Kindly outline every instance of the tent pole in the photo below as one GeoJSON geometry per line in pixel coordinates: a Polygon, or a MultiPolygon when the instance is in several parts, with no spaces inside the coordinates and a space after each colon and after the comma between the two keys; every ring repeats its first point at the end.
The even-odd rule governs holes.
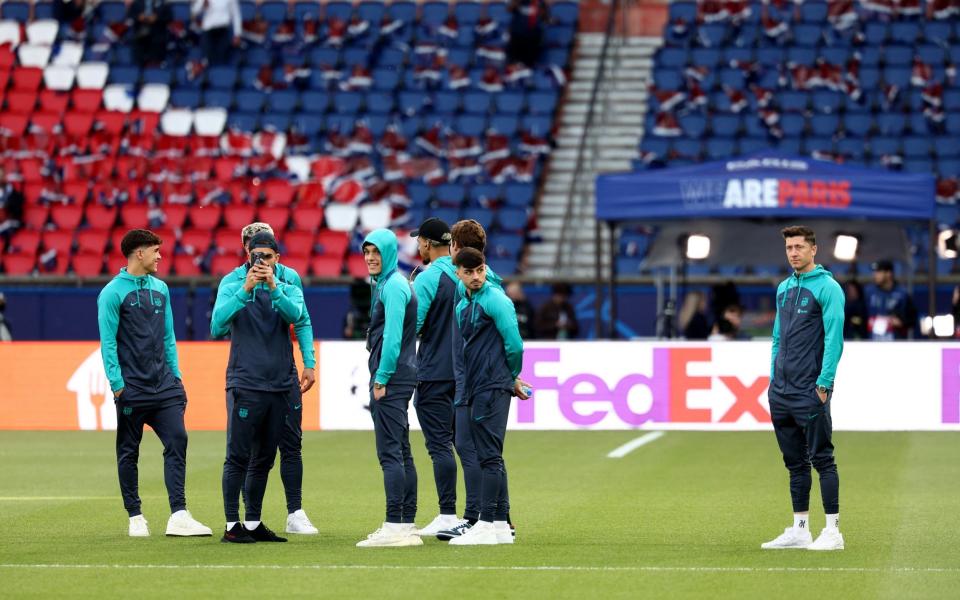
{"type": "Polygon", "coordinates": [[[615,339],[617,336],[617,293],[617,269],[616,256],[617,246],[615,236],[616,222],[607,222],[609,238],[609,251],[610,263],[609,267],[608,294],[610,323],[609,330],[609,339],[615,339]]]}
{"type": "Polygon", "coordinates": [[[603,249],[602,240],[602,232],[600,220],[595,218],[595,239],[594,243],[595,265],[594,286],[595,290],[594,312],[595,316],[594,327],[594,335],[595,339],[601,339],[603,334],[602,317],[602,307],[603,301],[602,297],[603,289],[602,256],[603,249]]]}
{"type": "MultiPolygon", "coordinates": [[[[936,260],[937,228],[937,222],[933,219],[929,219],[929,225],[928,260],[928,279],[927,283],[928,291],[928,313],[930,317],[936,316],[937,307],[935,293],[936,295],[937,264],[936,260]]],[[[929,337],[933,338],[936,337],[931,326],[929,337]]]]}

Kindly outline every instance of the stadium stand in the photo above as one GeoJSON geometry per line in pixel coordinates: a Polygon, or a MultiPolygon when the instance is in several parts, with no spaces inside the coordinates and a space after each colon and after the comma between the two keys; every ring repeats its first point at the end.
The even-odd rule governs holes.
{"type": "MultiPolygon", "coordinates": [[[[656,55],[647,116],[635,169],[659,168],[727,158],[773,148],[846,164],[936,174],[940,221],[953,225],[957,221],[956,203],[960,196],[960,117],[960,81],[956,70],[960,57],[960,9],[955,2],[910,0],[897,2],[840,0],[830,1],[743,0],[734,2],[672,1],[663,33],[664,45],[656,55]]],[[[621,272],[636,272],[645,246],[632,234],[621,239],[621,272]]],[[[917,270],[925,270],[923,247],[918,249],[917,270]]]]}
{"type": "Polygon", "coordinates": [[[505,60],[511,14],[504,2],[261,2],[242,2],[244,40],[227,65],[206,66],[187,2],[174,2],[165,62],[137,65],[125,4],[100,1],[88,20],[62,24],[54,20],[51,2],[29,2],[5,1],[0,8],[0,147],[5,178],[25,196],[23,223],[0,236],[3,273],[93,275],[116,271],[118,230],[144,226],[167,233],[173,257],[164,267],[177,275],[218,274],[236,262],[237,229],[255,218],[271,223],[285,242],[285,261],[295,261],[306,275],[335,276],[363,267],[348,254],[354,235],[375,226],[404,227],[432,214],[454,221],[466,215],[482,219],[499,241],[490,251],[505,274],[516,272],[552,132],[577,21],[577,3],[554,2],[540,62],[532,68],[505,60]]]}

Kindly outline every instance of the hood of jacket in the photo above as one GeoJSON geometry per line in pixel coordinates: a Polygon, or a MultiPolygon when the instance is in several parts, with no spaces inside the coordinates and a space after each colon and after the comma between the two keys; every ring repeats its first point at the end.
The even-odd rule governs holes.
{"type": "Polygon", "coordinates": [[[398,242],[395,234],[391,231],[387,229],[378,229],[369,233],[364,240],[363,245],[371,244],[378,248],[381,256],[382,269],[379,275],[373,276],[373,280],[379,284],[388,280],[391,275],[398,270],[398,242]]]}

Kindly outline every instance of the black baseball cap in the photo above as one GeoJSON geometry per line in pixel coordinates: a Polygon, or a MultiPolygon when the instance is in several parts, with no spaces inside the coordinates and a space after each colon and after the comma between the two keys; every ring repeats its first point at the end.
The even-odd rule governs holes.
{"type": "Polygon", "coordinates": [[[894,267],[892,261],[884,259],[885,260],[879,260],[871,264],[872,271],[894,271],[894,267]]]}
{"type": "Polygon", "coordinates": [[[254,235],[247,244],[247,249],[251,251],[257,248],[269,248],[279,253],[279,246],[274,236],[267,232],[261,232],[254,235]]]}
{"type": "Polygon", "coordinates": [[[410,233],[410,237],[423,237],[428,240],[439,243],[450,243],[452,239],[451,231],[449,225],[439,218],[428,218],[415,230],[410,233]]]}

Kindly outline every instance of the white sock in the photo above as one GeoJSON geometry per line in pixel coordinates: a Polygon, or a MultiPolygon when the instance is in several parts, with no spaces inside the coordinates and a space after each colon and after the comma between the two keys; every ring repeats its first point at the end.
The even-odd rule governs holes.
{"type": "Polygon", "coordinates": [[[228,531],[234,527],[237,523],[238,522],[227,522],[226,524],[226,528],[228,531]]]}
{"type": "Polygon", "coordinates": [[[826,514],[826,527],[835,529],[839,530],[839,513],[835,514],[826,514]]]}
{"type": "Polygon", "coordinates": [[[244,521],[244,527],[249,531],[256,529],[259,525],[261,521],[257,520],[259,521],[244,521]]]}
{"type": "Polygon", "coordinates": [[[794,528],[800,530],[809,531],[809,514],[798,514],[794,513],[794,528]]]}

